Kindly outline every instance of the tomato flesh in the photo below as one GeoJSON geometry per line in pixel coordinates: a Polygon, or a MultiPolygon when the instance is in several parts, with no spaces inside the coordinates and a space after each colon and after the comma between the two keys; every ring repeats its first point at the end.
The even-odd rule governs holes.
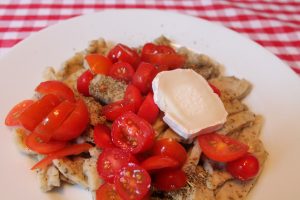
{"type": "Polygon", "coordinates": [[[154,142],[154,131],[152,127],[149,123],[132,112],[128,112],[118,118],[113,122],[112,127],[112,140],[115,145],[123,150],[128,151],[134,153],[139,153],[150,149],[154,142]]]}
{"type": "Polygon", "coordinates": [[[116,191],[115,186],[113,184],[105,183],[101,185],[96,191],[96,200],[122,200],[122,199],[116,191]]]}
{"type": "Polygon", "coordinates": [[[119,100],[121,101],[114,102],[110,104],[106,105],[102,108],[102,112],[104,116],[105,116],[107,120],[113,121],[119,117],[120,116],[127,112],[132,111],[134,112],[135,110],[135,104],[132,102],[124,100],[119,100]]]}
{"type": "Polygon", "coordinates": [[[167,169],[169,170],[162,170],[155,174],[154,176],[153,185],[158,189],[164,191],[170,191],[180,189],[180,188],[185,186],[187,182],[186,174],[180,169],[171,170],[167,169]]]}
{"type": "Polygon", "coordinates": [[[122,167],[116,175],[114,181],[115,186],[118,193],[124,200],[142,200],[148,193],[150,189],[151,184],[151,180],[150,176],[146,170],[141,167],[137,165],[132,163],[128,163],[126,166],[122,167]]]}
{"type": "Polygon", "coordinates": [[[79,92],[85,96],[90,96],[89,89],[90,82],[93,78],[94,76],[90,70],[86,70],[77,80],[77,88],[78,92],[79,92]]]}
{"type": "Polygon", "coordinates": [[[23,111],[24,111],[35,102],[32,100],[24,100],[17,104],[10,110],[5,119],[5,125],[8,126],[15,126],[20,125],[19,118],[19,117],[23,111]]]}
{"type": "Polygon", "coordinates": [[[179,162],[176,160],[170,157],[166,156],[159,155],[155,155],[148,158],[141,163],[141,167],[148,171],[152,170],[156,170],[166,168],[174,168],[179,166],[179,162]]]}
{"type": "Polygon", "coordinates": [[[221,93],[219,89],[217,87],[210,83],[208,83],[209,85],[212,89],[214,93],[215,93],[220,97],[221,97],[221,93]]]}
{"type": "Polygon", "coordinates": [[[119,43],[113,48],[112,48],[108,54],[108,58],[114,63],[118,61],[122,61],[131,64],[135,69],[136,67],[140,61],[140,60],[139,56],[136,51],[125,45],[119,43]]]}
{"type": "Polygon", "coordinates": [[[108,74],[108,75],[117,80],[124,81],[127,83],[129,83],[131,80],[135,72],[133,67],[128,63],[126,62],[120,61],[118,62],[113,64],[108,74]]]}
{"type": "Polygon", "coordinates": [[[22,112],[19,117],[19,121],[22,126],[28,130],[33,131],[38,124],[47,116],[49,112],[55,108],[60,102],[59,98],[53,94],[47,94],[40,99],[35,102],[22,112]]]}
{"type": "Polygon", "coordinates": [[[67,100],[73,102],[75,102],[75,99],[73,91],[64,83],[60,81],[50,80],[51,81],[46,81],[39,84],[35,89],[35,91],[40,93],[44,95],[49,94],[53,94],[60,98],[62,100],[67,100]]]}
{"type": "Polygon", "coordinates": [[[86,56],[85,59],[87,61],[88,65],[92,71],[96,74],[102,74],[107,75],[112,65],[112,62],[106,57],[102,55],[98,54],[90,54],[86,56]]]}
{"type": "Polygon", "coordinates": [[[153,99],[153,93],[148,93],[148,94],[140,107],[138,111],[137,115],[149,122],[151,124],[153,124],[156,120],[159,114],[159,110],[160,111],[158,107],[155,103],[153,99]]]}
{"type": "Polygon", "coordinates": [[[221,162],[227,162],[235,160],[245,155],[247,152],[249,148],[248,146],[242,143],[227,136],[218,134],[216,133],[210,133],[208,134],[199,135],[198,137],[198,141],[201,148],[204,154],[209,158],[216,161],[221,162]]]}
{"type": "Polygon", "coordinates": [[[114,182],[114,178],[116,174],[122,167],[126,165],[130,162],[134,162],[134,157],[128,152],[123,151],[122,149],[116,148],[104,148],[102,152],[98,158],[97,165],[97,170],[100,176],[107,182],[112,183],[114,182]]]}
{"type": "Polygon", "coordinates": [[[137,112],[140,107],[142,103],[143,99],[142,95],[138,88],[131,84],[127,86],[125,93],[124,100],[128,101],[133,103],[135,107],[135,111],[133,112],[137,112]]]}
{"type": "Polygon", "coordinates": [[[94,127],[94,141],[97,147],[98,146],[100,148],[110,148],[114,147],[111,137],[111,133],[110,128],[103,124],[99,124],[94,127]]]}
{"type": "Polygon", "coordinates": [[[249,180],[253,178],[258,174],[259,170],[259,162],[256,157],[250,154],[246,154],[246,155],[238,159],[227,163],[226,168],[227,171],[234,177],[243,181],[245,181],[249,180]]]}

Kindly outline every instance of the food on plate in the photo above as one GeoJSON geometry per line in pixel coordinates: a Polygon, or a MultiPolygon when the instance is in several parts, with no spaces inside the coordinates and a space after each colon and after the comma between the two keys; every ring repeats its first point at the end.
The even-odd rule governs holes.
{"type": "Polygon", "coordinates": [[[12,108],[5,120],[5,125],[15,128],[16,143],[21,152],[30,156],[35,162],[31,169],[36,171],[41,190],[47,192],[66,184],[76,184],[90,191],[94,199],[123,199],[127,200],[158,199],[233,200],[244,199],[254,186],[262,170],[268,155],[259,137],[263,122],[263,117],[254,113],[241,101],[251,92],[251,84],[247,80],[222,75],[219,70],[221,65],[204,54],[198,54],[184,47],[175,48],[169,40],[162,36],[154,41],[146,43],[139,47],[133,48],[121,43],[117,44],[100,39],[92,41],[86,50],[78,53],[68,60],[61,69],[48,68],[45,74],[45,80],[36,87],[34,97],[22,101],[12,108]]]}

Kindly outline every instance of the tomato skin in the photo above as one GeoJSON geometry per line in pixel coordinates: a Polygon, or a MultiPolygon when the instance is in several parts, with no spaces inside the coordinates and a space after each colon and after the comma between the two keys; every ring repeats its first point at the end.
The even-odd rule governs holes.
{"type": "Polygon", "coordinates": [[[215,93],[220,97],[221,97],[221,93],[219,89],[217,87],[210,83],[208,83],[209,85],[212,89],[214,93],[215,93]]]}
{"type": "Polygon", "coordinates": [[[105,183],[101,185],[96,191],[96,200],[122,200],[122,199],[116,191],[115,186],[113,184],[105,183]]]}
{"type": "Polygon", "coordinates": [[[227,171],[234,177],[240,180],[245,181],[249,180],[253,178],[258,174],[259,170],[259,162],[256,157],[250,154],[246,154],[246,155],[238,159],[227,163],[226,168],[227,171]]]}
{"type": "Polygon", "coordinates": [[[5,125],[8,126],[15,126],[20,125],[19,118],[19,117],[23,111],[24,111],[35,102],[32,100],[23,100],[17,104],[10,110],[5,119],[5,125]]]}
{"type": "Polygon", "coordinates": [[[136,67],[140,61],[140,58],[136,51],[125,45],[120,43],[115,46],[115,47],[111,49],[107,56],[110,60],[114,63],[118,61],[122,61],[131,64],[135,69],[136,67]]]}
{"type": "Polygon", "coordinates": [[[119,62],[114,63],[110,69],[108,75],[117,80],[124,81],[127,83],[129,83],[131,80],[134,74],[134,69],[129,63],[121,61],[117,61],[119,62]]]}
{"type": "Polygon", "coordinates": [[[149,63],[143,62],[138,66],[138,67],[132,79],[132,84],[136,86],[143,94],[145,94],[151,90],[152,86],[152,81],[158,72],[155,66],[149,63]]]}
{"type": "Polygon", "coordinates": [[[124,100],[131,102],[135,105],[135,109],[134,112],[136,113],[140,107],[143,101],[143,98],[141,93],[139,89],[133,85],[131,84],[127,86],[124,97],[124,100]]]}
{"type": "Polygon", "coordinates": [[[20,124],[26,129],[32,131],[33,131],[38,124],[46,117],[51,110],[57,106],[60,102],[59,98],[56,95],[52,94],[47,94],[32,104],[20,114],[19,119],[20,124]]]}
{"type": "Polygon", "coordinates": [[[45,95],[48,94],[53,94],[60,98],[62,100],[67,100],[71,102],[75,102],[75,99],[73,91],[64,83],[59,81],[51,80],[49,81],[41,82],[35,89],[35,91],[45,95]]]}
{"type": "Polygon", "coordinates": [[[135,114],[131,112],[128,112],[118,118],[113,122],[112,127],[112,140],[115,145],[123,150],[128,151],[135,154],[143,152],[149,150],[152,146],[154,142],[154,138],[155,134],[153,129],[151,125],[146,121],[135,114]]]}
{"type": "Polygon", "coordinates": [[[105,181],[109,183],[113,183],[114,182],[114,178],[116,174],[122,167],[126,165],[130,162],[135,162],[134,158],[130,153],[118,148],[105,148],[99,156],[98,158],[97,165],[97,169],[98,173],[105,181]]]}
{"type": "Polygon", "coordinates": [[[156,140],[153,146],[152,150],[152,154],[156,155],[160,155],[167,156],[174,159],[178,161],[181,166],[184,164],[187,158],[187,153],[183,146],[181,144],[174,140],[169,138],[166,138],[162,139],[156,140]]]}
{"type": "Polygon", "coordinates": [[[150,189],[151,184],[151,180],[150,176],[146,170],[141,167],[137,165],[132,163],[128,163],[127,166],[122,167],[116,175],[114,181],[115,186],[117,191],[121,197],[125,200],[141,200],[148,195],[148,193],[150,189]]]}
{"type": "Polygon", "coordinates": [[[135,107],[134,103],[133,103],[129,101],[123,100],[119,100],[121,101],[114,102],[110,104],[103,106],[102,111],[103,115],[105,116],[107,120],[113,121],[117,119],[120,116],[127,112],[131,111],[135,111],[135,107]]]}
{"type": "Polygon", "coordinates": [[[110,148],[114,147],[113,142],[112,144],[111,134],[111,130],[106,125],[102,124],[99,124],[94,127],[94,141],[97,147],[102,148],[110,148]]]}
{"type": "Polygon", "coordinates": [[[26,137],[25,142],[26,146],[30,149],[38,153],[43,154],[47,154],[52,153],[65,147],[67,143],[65,142],[57,141],[43,142],[43,141],[39,135],[40,134],[35,133],[31,133],[26,137]]]}
{"type": "Polygon", "coordinates": [[[179,166],[179,162],[176,160],[170,157],[166,156],[159,155],[155,155],[148,158],[143,161],[140,166],[144,168],[144,169],[148,171],[152,170],[156,170],[166,168],[175,168],[179,166]]]}
{"type": "Polygon", "coordinates": [[[94,76],[90,70],[86,70],[77,80],[77,88],[78,92],[79,92],[85,96],[90,96],[89,89],[90,82],[93,78],[94,76]]]}
{"type": "Polygon", "coordinates": [[[158,107],[155,103],[153,99],[153,93],[149,92],[139,109],[137,115],[141,117],[147,121],[151,124],[153,124],[156,120],[159,114],[159,110],[160,111],[158,107]]]}
{"type": "Polygon", "coordinates": [[[52,138],[59,141],[67,141],[76,138],[84,131],[88,124],[89,120],[89,113],[87,107],[82,99],[79,99],[76,103],[75,109],[73,111],[66,119],[53,133],[52,138]]]}
{"type": "Polygon", "coordinates": [[[185,186],[187,182],[186,174],[180,169],[168,170],[170,169],[166,170],[162,170],[155,174],[154,176],[153,185],[158,189],[164,191],[170,191],[180,189],[180,188],[185,186]]]}
{"type": "Polygon", "coordinates": [[[96,74],[102,74],[107,75],[112,65],[112,62],[106,57],[102,55],[98,54],[90,54],[86,56],[85,59],[87,61],[88,65],[92,71],[96,74]]]}
{"type": "Polygon", "coordinates": [[[216,133],[209,133],[207,134],[203,134],[198,136],[198,141],[201,148],[204,154],[209,158],[216,161],[221,162],[227,162],[235,160],[245,155],[247,152],[249,148],[248,146],[242,143],[227,136],[218,134],[216,133]]]}

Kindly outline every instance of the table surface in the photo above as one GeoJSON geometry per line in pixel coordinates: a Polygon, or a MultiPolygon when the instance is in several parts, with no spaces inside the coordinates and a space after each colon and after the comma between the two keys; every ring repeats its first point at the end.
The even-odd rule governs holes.
{"type": "Polygon", "coordinates": [[[0,5],[0,56],[9,51],[13,46],[33,33],[64,20],[77,16],[107,9],[112,9],[116,8],[121,9],[137,8],[144,9],[156,9],[177,12],[201,18],[206,19],[212,22],[221,24],[255,41],[263,46],[288,64],[294,71],[300,75],[300,0],[282,0],[91,0],[87,1],[81,0],[42,0],[1,0],[0,5]]]}

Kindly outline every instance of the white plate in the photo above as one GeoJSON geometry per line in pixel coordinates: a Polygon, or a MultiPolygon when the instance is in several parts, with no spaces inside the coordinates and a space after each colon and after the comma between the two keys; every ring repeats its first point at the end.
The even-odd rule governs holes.
{"type": "MultiPolygon", "coordinates": [[[[65,21],[35,34],[17,45],[6,55],[0,60],[1,76],[1,121],[4,122],[5,115],[13,105],[23,99],[31,97],[34,87],[42,80],[42,72],[46,66],[54,66],[59,67],[63,61],[70,57],[76,52],[84,49],[90,40],[101,37],[133,46],[140,45],[163,34],[180,44],[200,52],[204,52],[226,66],[226,73],[251,81],[254,86],[253,90],[247,100],[251,108],[256,112],[264,115],[266,122],[261,137],[270,155],[262,175],[249,199],[300,199],[299,179],[300,161],[300,83],[299,78],[280,60],[262,47],[232,31],[206,21],[191,17],[168,12],[140,10],[110,10],[80,17],[65,21]]],[[[40,193],[35,175],[30,169],[32,164],[27,157],[20,154],[14,143],[11,131],[6,126],[1,126],[0,147],[0,156],[1,160],[0,169],[0,189],[1,199],[9,200],[28,199],[61,199],[74,200],[91,199],[90,193],[76,187],[68,188],[49,194],[40,193]]]]}

